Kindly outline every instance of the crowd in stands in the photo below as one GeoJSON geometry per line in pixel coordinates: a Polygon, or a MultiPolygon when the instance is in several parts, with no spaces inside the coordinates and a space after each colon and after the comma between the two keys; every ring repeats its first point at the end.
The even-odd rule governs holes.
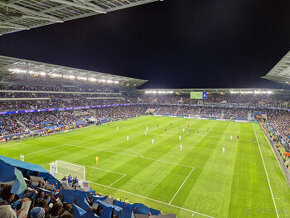
{"type": "Polygon", "coordinates": [[[288,138],[290,135],[290,119],[289,112],[287,111],[273,110],[268,113],[268,120],[275,129],[283,136],[288,138]]]}
{"type": "Polygon", "coordinates": [[[178,106],[172,105],[174,106],[161,106],[156,110],[156,114],[165,115],[187,116],[194,116],[208,118],[226,119],[247,120],[248,118],[248,113],[251,113],[251,110],[244,109],[230,108],[232,109],[226,108],[205,107],[195,106],[196,107],[188,106],[178,106]]]}
{"type": "Polygon", "coordinates": [[[29,113],[18,116],[16,116],[18,119],[20,121],[28,128],[31,130],[37,130],[47,128],[52,128],[57,127],[63,123],[63,121],[59,120],[55,117],[53,113],[44,113],[36,114],[32,113],[29,113]]]}
{"type": "Polygon", "coordinates": [[[23,132],[24,129],[22,127],[17,121],[18,120],[13,119],[10,115],[2,115],[4,116],[0,116],[0,135],[7,135],[15,133],[19,133],[23,132]]]}
{"type": "MultiPolygon", "coordinates": [[[[19,217],[24,218],[77,218],[83,217],[90,218],[149,218],[151,217],[176,218],[176,214],[164,215],[163,216],[161,211],[150,208],[142,204],[138,203],[133,204],[127,200],[116,199],[111,196],[103,195],[92,190],[85,190],[79,187],[77,178],[70,177],[62,179],[61,183],[58,181],[54,184],[47,180],[38,173],[34,171],[19,169],[23,177],[18,180],[25,179],[25,186],[22,192],[14,192],[11,184],[0,184],[0,218],[15,218],[19,217]]],[[[2,166],[5,165],[2,161],[2,166]]]]}
{"type": "Polygon", "coordinates": [[[81,123],[85,125],[91,120],[96,120],[104,118],[115,119],[123,119],[133,117],[144,114],[147,108],[146,106],[142,105],[127,105],[129,106],[109,107],[105,107],[96,109],[82,110],[55,111],[47,112],[31,113],[0,115],[0,136],[5,136],[18,133],[23,133],[29,131],[34,132],[32,131],[41,130],[46,131],[50,129],[56,129],[61,128],[65,126],[75,126],[81,123]]]}
{"type": "Polygon", "coordinates": [[[33,100],[21,101],[9,101],[1,102],[0,106],[0,110],[2,111],[17,110],[31,110],[40,109],[59,108],[69,107],[90,106],[102,105],[119,104],[124,104],[133,102],[131,101],[118,98],[114,100],[108,100],[104,99],[98,100],[83,99],[79,98],[80,99],[64,99],[42,100],[37,100],[31,101],[33,100]]]}
{"type": "Polygon", "coordinates": [[[263,95],[258,95],[228,94],[209,94],[205,100],[199,99],[190,99],[189,96],[179,95],[173,95],[175,96],[167,95],[144,95],[139,98],[139,102],[152,104],[156,103],[161,104],[178,104],[201,105],[212,105],[227,106],[227,105],[239,107],[240,106],[249,107],[249,106],[262,108],[269,107],[288,107],[289,96],[280,94],[273,95],[275,96],[265,94],[263,95]]]}

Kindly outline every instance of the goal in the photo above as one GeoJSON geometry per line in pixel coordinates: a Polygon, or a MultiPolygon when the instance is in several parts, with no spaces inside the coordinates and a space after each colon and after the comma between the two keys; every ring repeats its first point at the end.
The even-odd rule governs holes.
{"type": "Polygon", "coordinates": [[[73,177],[77,177],[79,180],[84,181],[85,181],[85,167],[80,165],[78,165],[71,163],[58,160],[54,161],[55,162],[50,163],[50,173],[58,179],[60,179],[64,177],[64,176],[68,176],[70,175],[73,177]]]}

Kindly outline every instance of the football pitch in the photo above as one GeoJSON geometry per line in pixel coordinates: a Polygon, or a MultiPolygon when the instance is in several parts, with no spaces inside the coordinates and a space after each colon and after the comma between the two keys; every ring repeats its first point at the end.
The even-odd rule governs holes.
{"type": "Polygon", "coordinates": [[[15,142],[0,144],[1,154],[18,160],[21,153],[25,155],[25,161],[41,165],[48,169],[50,163],[56,160],[60,160],[86,167],[86,180],[90,181],[90,186],[99,193],[111,195],[124,201],[127,197],[129,201],[145,204],[153,208],[161,210],[165,213],[176,213],[179,218],[200,217],[289,217],[290,199],[289,186],[283,175],[272,149],[258,124],[208,120],[161,117],[144,116],[136,118],[97,126],[92,126],[66,133],[15,142]],[[100,157],[99,162],[96,166],[96,156],[100,157]]]}

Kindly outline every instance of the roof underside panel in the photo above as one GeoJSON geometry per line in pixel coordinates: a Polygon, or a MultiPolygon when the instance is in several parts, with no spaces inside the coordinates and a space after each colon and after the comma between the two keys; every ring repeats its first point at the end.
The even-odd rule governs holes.
{"type": "Polygon", "coordinates": [[[290,50],[273,68],[270,72],[263,77],[262,78],[285,84],[290,84],[290,50]]]}
{"type": "Polygon", "coordinates": [[[124,86],[137,87],[148,81],[139,79],[122,76],[92,71],[87,70],[68,67],[65,66],[55,65],[39,62],[9,57],[4,56],[0,56],[0,83],[7,81],[15,81],[20,80],[28,77],[33,79],[34,77],[38,79],[41,78],[40,73],[45,74],[44,80],[58,76],[56,79],[64,81],[69,80],[68,77],[72,77],[73,78],[72,82],[78,80],[91,80],[99,83],[102,82],[106,82],[119,84],[124,86]],[[37,77],[34,76],[38,74],[37,77]]]}
{"type": "Polygon", "coordinates": [[[0,0],[0,35],[38,27],[57,23],[61,23],[70,20],[101,14],[105,14],[112,11],[123,9],[140,5],[157,1],[160,0],[0,0]]]}

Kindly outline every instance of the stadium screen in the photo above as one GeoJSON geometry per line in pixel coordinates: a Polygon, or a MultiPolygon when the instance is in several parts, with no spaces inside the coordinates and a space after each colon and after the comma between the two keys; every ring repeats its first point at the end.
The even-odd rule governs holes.
{"type": "Polygon", "coordinates": [[[207,92],[190,92],[190,99],[207,99],[207,92]]]}

